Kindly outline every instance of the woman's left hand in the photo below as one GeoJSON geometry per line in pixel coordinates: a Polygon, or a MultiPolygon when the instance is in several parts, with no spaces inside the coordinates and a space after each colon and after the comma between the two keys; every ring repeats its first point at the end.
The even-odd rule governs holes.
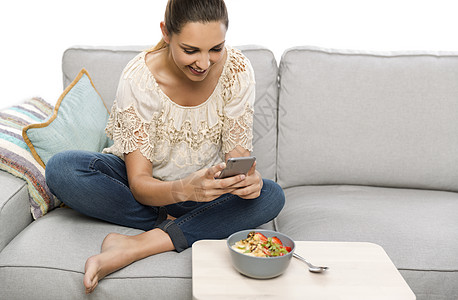
{"type": "Polygon", "coordinates": [[[256,198],[260,195],[263,184],[262,178],[260,173],[256,169],[256,161],[247,174],[245,179],[231,186],[237,189],[230,193],[236,195],[241,198],[246,199],[252,199],[256,198]]]}

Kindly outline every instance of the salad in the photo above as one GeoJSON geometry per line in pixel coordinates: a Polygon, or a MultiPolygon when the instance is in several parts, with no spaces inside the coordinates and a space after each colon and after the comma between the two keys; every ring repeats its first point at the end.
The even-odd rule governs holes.
{"type": "Polygon", "coordinates": [[[243,253],[247,255],[259,257],[270,257],[283,256],[291,251],[291,247],[284,246],[279,238],[274,236],[268,238],[261,233],[252,231],[248,234],[246,239],[241,240],[235,243],[232,247],[235,251],[243,253]]]}

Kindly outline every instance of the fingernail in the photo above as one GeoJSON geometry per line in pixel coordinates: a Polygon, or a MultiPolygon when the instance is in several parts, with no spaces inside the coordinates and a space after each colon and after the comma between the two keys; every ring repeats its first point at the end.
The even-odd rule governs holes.
{"type": "Polygon", "coordinates": [[[245,179],[245,175],[241,175],[240,177],[242,181],[243,180],[245,179]]]}
{"type": "Polygon", "coordinates": [[[220,164],[221,169],[222,168],[225,168],[226,164],[224,162],[220,164]]]}

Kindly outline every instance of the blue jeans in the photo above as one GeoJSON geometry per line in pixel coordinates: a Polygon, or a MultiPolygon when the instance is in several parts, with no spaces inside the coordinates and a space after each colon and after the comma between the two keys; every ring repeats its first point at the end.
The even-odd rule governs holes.
{"type": "Polygon", "coordinates": [[[189,247],[196,241],[203,239],[220,239],[225,238],[236,231],[255,228],[275,218],[284,206],[285,199],[283,191],[277,183],[267,179],[263,179],[263,187],[258,198],[247,200],[231,194],[225,194],[210,202],[198,202],[190,201],[172,204],[162,207],[146,206],[136,201],[129,187],[126,169],[124,161],[115,155],[83,151],[67,151],[56,154],[48,162],[46,168],[46,181],[53,194],[61,201],[82,214],[99,219],[128,227],[140,229],[147,231],[157,227],[168,233],[177,251],[180,252],[189,247]],[[174,221],[166,219],[167,214],[176,217],[174,221]]]}

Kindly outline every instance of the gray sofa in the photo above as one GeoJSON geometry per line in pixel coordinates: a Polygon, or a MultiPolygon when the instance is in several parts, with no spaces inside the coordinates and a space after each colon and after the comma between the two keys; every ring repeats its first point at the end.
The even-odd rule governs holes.
{"type": "MultiPolygon", "coordinates": [[[[286,205],[277,219],[263,227],[273,227],[297,240],[334,241],[363,241],[376,243],[382,246],[419,299],[458,299],[458,53],[375,53],[330,50],[311,47],[295,47],[285,52],[278,67],[272,52],[262,47],[245,46],[240,48],[251,61],[257,77],[254,134],[254,146],[259,168],[264,177],[276,180],[285,189],[286,205]]],[[[110,232],[135,234],[141,231],[110,224],[86,217],[68,208],[57,208],[34,222],[30,216],[26,182],[0,171],[0,299],[7,299],[190,299],[192,286],[191,273],[191,248],[181,253],[169,252],[144,259],[110,275],[101,282],[93,294],[85,296],[82,282],[85,260],[99,251],[102,240],[110,232]]],[[[144,47],[108,48],[74,47],[65,51],[63,58],[64,86],[70,83],[82,67],[86,68],[107,105],[112,103],[120,73],[127,61],[144,47]]]]}

